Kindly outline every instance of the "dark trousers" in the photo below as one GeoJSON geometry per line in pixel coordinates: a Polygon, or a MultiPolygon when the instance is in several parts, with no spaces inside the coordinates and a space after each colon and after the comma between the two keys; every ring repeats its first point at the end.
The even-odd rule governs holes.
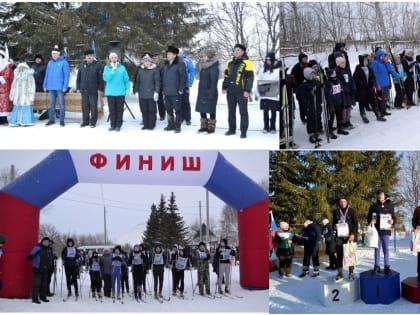
{"type": "Polygon", "coordinates": [[[91,290],[94,294],[95,291],[99,293],[100,293],[102,285],[101,277],[100,275],[100,271],[90,271],[91,285],[91,290]]]}
{"type": "Polygon", "coordinates": [[[190,96],[190,89],[187,87],[186,87],[182,96],[182,104],[181,109],[182,115],[182,119],[186,121],[186,122],[190,122],[191,120],[191,113],[190,96]]]}
{"type": "Polygon", "coordinates": [[[37,270],[33,270],[33,276],[32,297],[32,301],[35,301],[39,299],[46,299],[48,288],[48,272],[41,272],[37,270]]]}
{"type": "Polygon", "coordinates": [[[106,297],[110,297],[111,295],[111,274],[103,274],[104,290],[104,296],[106,297]]]}
{"type": "Polygon", "coordinates": [[[182,102],[182,96],[165,96],[165,104],[166,110],[168,117],[168,121],[175,121],[175,123],[180,125],[182,120],[182,114],[181,110],[182,102]]]}
{"type": "Polygon", "coordinates": [[[125,97],[123,96],[108,96],[107,99],[108,100],[109,116],[111,127],[112,128],[121,128],[123,121],[123,117],[124,105],[125,97]]]}
{"type": "Polygon", "coordinates": [[[173,281],[173,292],[175,293],[178,288],[182,294],[184,290],[184,270],[182,270],[172,269],[173,281]]]}
{"type": "Polygon", "coordinates": [[[163,288],[164,270],[163,265],[160,267],[156,267],[156,265],[155,264],[153,268],[154,286],[154,292],[157,293],[158,287],[159,285],[159,293],[161,293],[163,288]]]}
{"type": "Polygon", "coordinates": [[[311,258],[312,258],[312,262],[314,269],[315,270],[319,270],[320,263],[319,262],[319,249],[317,248],[314,249],[310,251],[308,250],[304,250],[303,265],[303,270],[306,270],[306,272],[309,268],[311,258]]]}
{"type": "Polygon", "coordinates": [[[143,279],[145,274],[143,269],[143,265],[133,265],[132,268],[133,280],[134,292],[135,296],[137,296],[139,292],[141,294],[143,283],[143,279]]]}
{"type": "Polygon", "coordinates": [[[407,105],[410,106],[414,105],[413,97],[415,88],[414,79],[412,76],[408,76],[404,82],[404,87],[407,98],[407,105]]]}
{"type": "Polygon", "coordinates": [[[228,110],[228,115],[229,131],[236,131],[236,107],[239,106],[240,120],[240,129],[241,133],[246,133],[248,129],[249,124],[248,107],[248,98],[246,98],[242,95],[228,94],[227,96],[228,110]]]}
{"type": "Polygon", "coordinates": [[[166,111],[164,100],[163,93],[161,92],[159,92],[159,98],[157,104],[159,116],[162,120],[165,119],[166,111]]]}
{"type": "Polygon", "coordinates": [[[153,99],[141,99],[139,98],[140,109],[142,113],[144,127],[145,129],[149,129],[151,130],[155,128],[156,124],[156,105],[153,99]]]}
{"type": "Polygon", "coordinates": [[[124,293],[124,288],[126,288],[126,292],[129,293],[129,286],[128,275],[128,271],[125,271],[121,273],[121,283],[122,293],[124,293]]]}
{"type": "Polygon", "coordinates": [[[395,86],[396,94],[394,103],[394,107],[398,108],[403,106],[402,105],[402,104],[404,96],[404,91],[401,87],[399,83],[396,83],[395,86]]]}
{"type": "Polygon", "coordinates": [[[270,110],[267,109],[263,110],[264,128],[264,130],[276,130],[276,111],[274,110],[270,110]],[[270,112],[271,114],[271,118],[269,117],[270,112]]]}
{"type": "Polygon", "coordinates": [[[98,109],[97,105],[98,99],[98,93],[94,94],[83,93],[81,94],[82,98],[82,120],[83,124],[87,124],[96,125],[98,116],[98,109]]]}
{"type": "Polygon", "coordinates": [[[79,272],[78,267],[79,266],[65,266],[66,281],[68,292],[71,292],[71,285],[73,285],[74,286],[75,294],[78,295],[78,288],[77,277],[79,272]]]}

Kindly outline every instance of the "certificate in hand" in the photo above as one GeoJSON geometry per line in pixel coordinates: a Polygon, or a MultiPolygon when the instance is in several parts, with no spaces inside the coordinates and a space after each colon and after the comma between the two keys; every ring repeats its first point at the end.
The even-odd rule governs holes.
{"type": "Polygon", "coordinates": [[[392,225],[389,222],[390,219],[391,221],[391,215],[389,214],[380,214],[380,230],[390,230],[392,229],[392,225]]]}

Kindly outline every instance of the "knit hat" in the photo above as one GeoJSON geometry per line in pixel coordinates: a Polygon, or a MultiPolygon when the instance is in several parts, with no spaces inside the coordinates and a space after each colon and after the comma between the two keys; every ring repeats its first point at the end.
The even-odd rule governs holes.
{"type": "Polygon", "coordinates": [[[167,51],[168,52],[172,53],[176,55],[179,53],[179,49],[177,47],[170,45],[172,46],[168,46],[167,51]]]}
{"type": "Polygon", "coordinates": [[[84,54],[85,56],[90,55],[94,55],[94,51],[92,49],[89,49],[85,50],[84,54]]]}
{"type": "Polygon", "coordinates": [[[235,43],[234,49],[237,48],[241,49],[242,51],[246,52],[246,47],[242,44],[237,43],[236,45],[235,43]]]}
{"type": "Polygon", "coordinates": [[[112,55],[116,55],[118,59],[119,57],[117,53],[118,52],[113,51],[111,53],[110,51],[109,57],[110,59],[112,55]]]}
{"type": "Polygon", "coordinates": [[[338,66],[344,63],[345,65],[346,59],[343,57],[338,57],[334,60],[336,61],[336,65],[338,66]]]}
{"type": "Polygon", "coordinates": [[[144,62],[148,62],[146,61],[152,62],[152,58],[150,54],[144,54],[142,60],[144,62]]]}
{"type": "Polygon", "coordinates": [[[52,50],[51,53],[61,53],[60,48],[59,50],[58,45],[55,45],[52,50]]]}
{"type": "Polygon", "coordinates": [[[301,61],[305,58],[309,58],[308,57],[306,54],[302,53],[300,53],[298,57],[299,62],[303,62],[301,61]]]}
{"type": "Polygon", "coordinates": [[[306,67],[303,72],[305,79],[309,80],[312,78],[310,78],[313,72],[314,73],[316,72],[310,67],[306,67]]]}

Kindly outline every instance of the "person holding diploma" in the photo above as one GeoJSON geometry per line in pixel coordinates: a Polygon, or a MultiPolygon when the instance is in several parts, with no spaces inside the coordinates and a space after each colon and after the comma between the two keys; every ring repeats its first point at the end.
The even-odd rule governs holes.
{"type": "Polygon", "coordinates": [[[384,272],[386,275],[390,275],[389,254],[389,242],[392,229],[396,222],[394,210],[394,207],[389,198],[385,194],[382,190],[378,190],[377,194],[377,198],[376,202],[371,205],[368,212],[367,221],[374,224],[377,230],[379,235],[377,248],[375,248],[375,264],[372,274],[380,273],[380,250],[382,246],[384,257],[384,272]]]}
{"type": "MultiPolygon", "coordinates": [[[[338,207],[335,211],[333,215],[333,227],[335,231],[336,235],[335,244],[336,242],[336,250],[337,256],[336,265],[338,272],[335,280],[339,281],[343,279],[343,260],[344,254],[343,249],[343,245],[348,242],[351,241],[351,242],[356,241],[358,226],[358,220],[356,215],[356,211],[350,206],[348,201],[346,197],[342,196],[338,200],[338,207]]],[[[349,266],[349,279],[353,279],[354,266],[349,266]]]]}

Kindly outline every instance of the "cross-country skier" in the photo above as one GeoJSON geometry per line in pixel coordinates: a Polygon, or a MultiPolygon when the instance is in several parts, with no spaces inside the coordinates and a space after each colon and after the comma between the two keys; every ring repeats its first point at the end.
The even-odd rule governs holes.
{"type": "Polygon", "coordinates": [[[163,297],[162,293],[164,276],[164,270],[165,260],[162,249],[160,245],[156,245],[158,246],[155,246],[152,258],[153,265],[152,265],[154,281],[154,298],[157,299],[162,299],[163,297]],[[159,296],[158,294],[159,291],[159,296]]]}
{"type": "Polygon", "coordinates": [[[103,279],[104,295],[106,297],[111,297],[111,281],[112,261],[112,256],[109,249],[104,249],[103,254],[100,260],[101,270],[101,274],[103,279]]]}
{"type": "Polygon", "coordinates": [[[175,297],[178,289],[180,293],[180,297],[183,297],[184,287],[184,271],[187,267],[188,259],[187,253],[182,249],[180,249],[178,245],[174,245],[173,250],[170,254],[170,263],[172,268],[173,282],[173,294],[175,297]]]}
{"type": "Polygon", "coordinates": [[[114,249],[112,256],[111,282],[111,286],[112,298],[115,299],[115,293],[117,293],[117,300],[121,299],[121,267],[124,262],[123,260],[124,260],[123,256],[121,252],[121,246],[117,245],[114,249]]]}
{"type": "MultiPolygon", "coordinates": [[[[298,57],[299,62],[292,68],[291,73],[291,77],[293,81],[293,89],[297,96],[297,90],[301,84],[303,84],[305,80],[304,74],[304,70],[308,65],[308,56],[305,54],[301,53],[298,57]]],[[[306,123],[307,119],[305,115],[305,109],[302,104],[305,103],[298,98],[297,97],[299,107],[300,118],[302,122],[302,123],[306,123]]]]}
{"type": "Polygon", "coordinates": [[[100,259],[98,254],[95,250],[92,254],[92,256],[89,260],[89,273],[91,281],[91,285],[92,297],[96,299],[96,292],[98,298],[101,299],[101,289],[102,285],[101,272],[100,259]]]}
{"type": "Polygon", "coordinates": [[[28,260],[32,260],[33,283],[32,290],[32,302],[37,304],[41,304],[40,300],[44,302],[50,302],[47,298],[48,286],[48,273],[49,269],[53,263],[52,256],[49,246],[50,239],[47,237],[43,237],[40,243],[35,246],[27,257],[28,260]]]}
{"type": "Polygon", "coordinates": [[[142,249],[139,245],[135,245],[132,252],[130,254],[128,261],[131,266],[132,274],[133,278],[134,294],[135,300],[142,297],[141,291],[142,293],[142,288],[144,279],[145,271],[145,261],[146,257],[142,251],[142,249]]]}
{"type": "Polygon", "coordinates": [[[206,294],[211,294],[210,289],[210,281],[209,266],[210,254],[204,242],[200,242],[197,251],[197,274],[199,293],[200,295],[204,295],[204,288],[205,286],[206,294]]]}
{"type": "Polygon", "coordinates": [[[129,265],[127,261],[128,260],[128,256],[126,252],[123,250],[121,250],[121,254],[123,259],[123,262],[121,266],[121,284],[122,292],[123,296],[126,288],[127,295],[129,292],[129,271],[128,269],[129,265]]]}
{"type": "Polygon", "coordinates": [[[228,244],[227,239],[222,239],[220,242],[218,247],[216,248],[215,257],[219,264],[218,283],[218,293],[223,295],[222,286],[222,282],[223,276],[225,281],[225,288],[224,293],[230,293],[230,283],[231,269],[231,265],[230,256],[234,256],[235,252],[228,244]]]}
{"type": "Polygon", "coordinates": [[[74,244],[74,240],[70,238],[66,241],[67,246],[63,248],[61,256],[64,266],[66,277],[66,281],[68,292],[68,297],[72,296],[71,295],[71,287],[73,284],[76,298],[77,298],[79,294],[78,289],[78,284],[77,280],[79,273],[79,260],[78,251],[74,244]]]}

